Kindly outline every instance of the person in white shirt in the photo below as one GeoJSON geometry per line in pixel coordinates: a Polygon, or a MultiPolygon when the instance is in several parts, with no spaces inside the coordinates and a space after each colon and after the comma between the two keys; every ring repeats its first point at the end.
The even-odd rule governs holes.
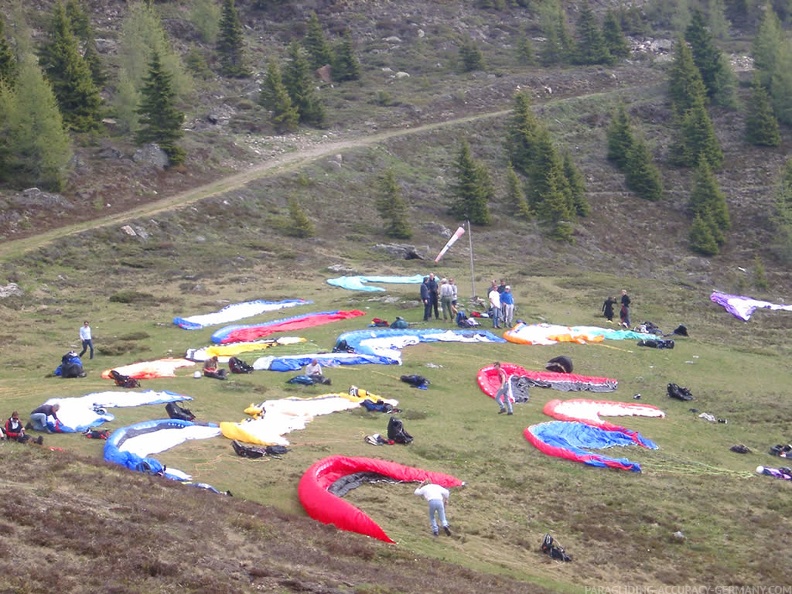
{"type": "Polygon", "coordinates": [[[317,359],[314,358],[305,368],[305,375],[310,376],[322,376],[323,374],[321,366],[317,359]]]}
{"type": "Polygon", "coordinates": [[[500,328],[499,319],[500,321],[501,307],[501,303],[500,294],[497,289],[497,287],[493,287],[489,292],[490,314],[493,324],[493,328],[500,328]]]}
{"type": "Polygon", "coordinates": [[[86,352],[86,351],[90,350],[90,359],[94,359],[94,348],[92,342],[92,334],[90,326],[88,321],[84,321],[83,325],[79,331],[79,335],[82,345],[82,351],[77,355],[81,358],[86,352]]]}
{"type": "Polygon", "coordinates": [[[449,498],[449,491],[445,488],[439,485],[424,480],[414,493],[415,495],[424,497],[428,501],[430,524],[433,536],[438,536],[439,533],[438,520],[446,535],[451,536],[450,528],[445,513],[445,506],[448,502],[449,498]]]}
{"type": "Polygon", "coordinates": [[[455,314],[453,311],[452,301],[454,297],[454,288],[447,279],[442,279],[440,287],[440,299],[443,317],[443,321],[449,321],[453,322],[455,314]]]}

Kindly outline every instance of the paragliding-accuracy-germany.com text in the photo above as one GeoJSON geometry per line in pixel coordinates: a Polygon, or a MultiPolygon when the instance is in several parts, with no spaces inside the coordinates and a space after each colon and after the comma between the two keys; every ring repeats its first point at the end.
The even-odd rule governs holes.
{"type": "Polygon", "coordinates": [[[739,586],[735,585],[713,586],[679,585],[664,585],[660,586],[642,585],[616,585],[612,586],[585,586],[585,594],[792,594],[792,586],[764,586],[739,586]]]}

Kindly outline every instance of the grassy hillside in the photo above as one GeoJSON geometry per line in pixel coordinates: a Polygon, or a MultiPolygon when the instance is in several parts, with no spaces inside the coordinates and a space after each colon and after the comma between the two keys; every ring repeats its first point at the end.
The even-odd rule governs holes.
{"type": "MultiPolygon", "coordinates": [[[[17,282],[23,295],[0,299],[1,418],[17,408],[23,416],[50,397],[78,396],[110,388],[100,372],[122,364],[165,357],[208,344],[213,329],[189,332],[175,328],[171,319],[253,299],[305,298],[314,301],[302,311],[362,308],[366,317],[297,333],[310,343],[269,354],[330,350],[340,332],[363,327],[374,317],[422,320],[415,286],[394,286],[374,296],[329,287],[325,279],[344,274],[409,275],[430,271],[457,279],[463,301],[483,293],[492,278],[506,278],[515,291],[518,318],[530,322],[600,325],[599,307],[606,296],[628,287],[634,302],[633,322],[651,320],[668,332],[683,322],[691,333],[671,350],[644,349],[629,341],[551,346],[433,344],[405,348],[403,366],[328,369],[334,391],[354,385],[397,400],[414,444],[374,448],[362,436],[386,431],[387,416],[358,410],[318,417],[304,430],[290,434],[291,451],[280,459],[247,460],[236,456],[225,438],[188,443],[158,456],[165,463],[235,496],[228,498],[102,465],[102,442],[75,435],[46,435],[44,449],[0,442],[5,488],[0,591],[52,592],[54,573],[61,591],[328,592],[350,593],[583,591],[587,586],[782,586],[792,582],[788,567],[767,554],[769,543],[783,551],[790,538],[788,483],[755,474],[756,465],[783,465],[766,453],[771,445],[789,442],[789,313],[761,311],[744,324],[708,301],[712,289],[745,292],[780,303],[791,286],[787,270],[772,258],[769,214],[775,174],[790,145],[760,152],[741,143],[742,112],[712,111],[727,162],[719,176],[735,223],[723,254],[708,260],[688,252],[686,207],[691,171],[662,166],[668,195],[662,203],[645,203],[624,190],[622,177],[605,160],[605,132],[611,107],[625,98],[663,164],[670,139],[662,64],[638,60],[611,68],[519,69],[510,59],[508,33],[530,24],[521,13],[490,14],[461,3],[346,3],[322,13],[331,28],[345,21],[361,32],[364,81],[324,90],[333,115],[329,128],[281,138],[252,128],[264,115],[251,106],[255,83],[208,80],[191,114],[197,123],[219,105],[232,105],[233,117],[223,126],[194,125],[187,137],[189,160],[185,169],[154,174],[127,158],[133,148],[114,136],[101,142],[123,151],[122,160],[95,159],[98,147],[79,149],[85,158],[64,198],[78,207],[54,216],[31,209],[22,212],[25,223],[6,227],[0,248],[1,284],[17,282]],[[446,214],[453,159],[463,138],[490,170],[502,197],[506,163],[502,145],[513,93],[518,87],[532,90],[537,111],[586,176],[593,213],[577,225],[573,245],[550,241],[538,225],[514,221],[499,198],[493,205],[494,225],[473,228],[474,273],[467,241],[460,241],[437,266],[430,263],[458,223],[446,214]],[[346,497],[375,519],[398,544],[387,545],[316,524],[305,517],[295,491],[301,474],[315,461],[333,454],[378,457],[459,476],[468,486],[453,493],[448,513],[455,536],[432,539],[413,485],[366,485],[346,497]],[[666,411],[665,419],[615,419],[657,443],[660,449],[617,452],[642,464],[642,474],[595,469],[545,456],[524,441],[524,428],[548,420],[541,409],[549,399],[586,396],[632,402],[634,394],[666,411]],[[576,372],[619,379],[615,394],[566,393],[536,388],[511,418],[497,415],[497,407],[475,384],[477,370],[497,359],[541,370],[548,359],[563,353],[573,358],[576,372]],[[377,246],[388,243],[374,206],[374,182],[387,166],[394,170],[410,207],[414,246],[426,260],[399,260],[377,246]],[[497,33],[486,38],[489,72],[460,75],[453,67],[456,34],[463,26],[497,33]],[[90,319],[98,352],[84,379],[64,380],[49,376],[65,352],[76,347],[81,320],[90,319]],[[296,198],[318,229],[315,237],[300,240],[288,234],[288,199],[296,198]],[[555,535],[575,559],[567,565],[537,552],[545,532],[555,535]],[[382,39],[413,30],[407,11],[431,38],[392,47],[382,39]],[[665,396],[669,381],[691,388],[696,400],[686,404],[665,396]],[[416,373],[431,379],[429,391],[411,390],[398,376],[416,373]],[[756,257],[766,267],[769,291],[755,289],[756,257]],[[739,442],[753,451],[741,456],[728,449],[739,442]],[[697,416],[704,411],[729,423],[710,423],[697,416]],[[383,66],[412,76],[391,80],[383,66]],[[375,101],[382,89],[392,97],[387,106],[375,101]]],[[[188,368],[173,379],[143,381],[144,389],[167,389],[194,397],[189,405],[202,421],[239,421],[251,401],[322,394],[324,390],[286,385],[289,374],[260,372],[222,382],[195,379],[188,368]]],[[[280,49],[297,28],[239,3],[251,20],[250,44],[261,37],[280,49]]],[[[115,409],[111,430],[165,414],[161,407],[115,409]]],[[[116,23],[122,5],[95,3],[108,10],[108,23],[116,23]]],[[[189,3],[172,3],[162,11],[184,11],[189,3]]],[[[255,317],[264,322],[298,312],[255,317]]]]}

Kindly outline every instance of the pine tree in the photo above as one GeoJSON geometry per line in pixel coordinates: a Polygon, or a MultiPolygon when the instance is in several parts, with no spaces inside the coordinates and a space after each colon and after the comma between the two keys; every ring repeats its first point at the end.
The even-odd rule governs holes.
{"type": "Polygon", "coordinates": [[[774,114],[769,95],[764,87],[760,84],[758,76],[754,76],[751,98],[746,115],[745,128],[746,141],[753,145],[774,147],[780,145],[781,139],[778,121],[774,114]]]}
{"type": "Polygon", "coordinates": [[[536,58],[534,48],[530,38],[526,34],[522,34],[518,39],[516,45],[516,52],[517,60],[520,65],[527,66],[534,65],[536,62],[536,58]]]}
{"type": "Polygon", "coordinates": [[[452,199],[449,214],[456,217],[468,220],[473,224],[482,225],[488,225],[491,221],[488,205],[493,196],[493,188],[489,174],[482,164],[473,159],[468,141],[463,141],[455,164],[456,174],[456,180],[451,187],[452,199]]]}
{"type": "Polygon", "coordinates": [[[570,35],[563,9],[558,1],[554,0],[546,4],[543,4],[541,10],[541,28],[546,40],[541,53],[541,63],[545,66],[549,66],[567,64],[575,54],[575,48],[574,41],[570,35]]]}
{"type": "Polygon", "coordinates": [[[459,50],[459,54],[463,72],[469,72],[483,70],[486,68],[483,55],[477,44],[471,39],[471,38],[467,38],[462,41],[459,50]]]}
{"type": "Polygon", "coordinates": [[[733,71],[721,52],[717,47],[713,37],[707,28],[704,16],[700,10],[695,10],[685,34],[685,40],[689,43],[694,63],[699,71],[706,90],[707,96],[716,104],[727,106],[734,105],[736,81],[733,71]]]}
{"type": "Polygon", "coordinates": [[[580,4],[576,30],[577,38],[575,61],[580,64],[608,64],[613,62],[613,58],[610,53],[603,34],[587,0],[580,4]]]}
{"type": "Polygon", "coordinates": [[[507,131],[506,142],[506,149],[509,160],[516,170],[525,175],[529,175],[534,153],[535,144],[537,135],[542,126],[532,109],[530,96],[525,91],[515,95],[512,121],[507,131]]]}
{"type": "Polygon", "coordinates": [[[780,47],[777,55],[775,69],[771,78],[770,93],[773,105],[774,111],[779,121],[788,125],[792,125],[792,41],[786,40],[780,47]]]}
{"type": "Polygon", "coordinates": [[[627,162],[629,152],[633,144],[633,136],[629,117],[624,104],[619,103],[612,116],[610,125],[607,130],[607,147],[608,145],[607,159],[615,163],[619,169],[624,170],[627,162]]]}
{"type": "Polygon", "coordinates": [[[401,239],[408,239],[412,237],[412,231],[409,224],[407,205],[402,195],[393,170],[388,169],[377,182],[377,190],[376,207],[385,224],[385,233],[390,237],[401,239]]]}
{"type": "Polygon", "coordinates": [[[222,18],[222,9],[216,4],[214,0],[194,0],[190,13],[190,20],[196,28],[201,36],[201,40],[209,44],[215,45],[217,41],[220,28],[220,22],[222,18]]]}
{"type": "Polygon", "coordinates": [[[13,87],[17,73],[17,61],[13,51],[8,41],[5,36],[5,22],[2,14],[0,14],[0,84],[5,84],[10,87],[13,87]]]}
{"type": "Polygon", "coordinates": [[[12,141],[9,117],[12,111],[15,107],[14,100],[14,96],[11,87],[4,81],[0,79],[0,184],[8,181],[13,164],[12,162],[13,154],[11,144],[12,141]]]}
{"type": "Polygon", "coordinates": [[[508,209],[510,215],[526,221],[533,219],[534,215],[527,200],[522,181],[513,167],[510,164],[507,171],[507,189],[505,203],[508,209]]]}
{"type": "Polygon", "coordinates": [[[640,136],[635,136],[628,152],[624,168],[626,185],[633,192],[641,198],[651,201],[659,201],[663,195],[663,189],[662,178],[659,170],[653,161],[651,152],[645,140],[640,136]]]}
{"type": "Polygon", "coordinates": [[[575,213],[581,217],[587,217],[591,212],[591,207],[586,197],[586,188],[585,179],[582,173],[576,165],[569,152],[565,152],[563,158],[563,164],[565,176],[567,180],[575,213]]]}
{"type": "Polygon", "coordinates": [[[27,54],[21,58],[15,87],[5,102],[8,109],[6,121],[9,141],[7,145],[12,156],[8,168],[12,183],[19,188],[34,186],[50,191],[59,191],[65,186],[68,168],[72,155],[71,145],[55,97],[34,56],[27,54]]]}
{"type": "Polygon", "coordinates": [[[706,89],[699,71],[693,59],[692,51],[684,39],[680,37],[675,44],[675,53],[669,77],[669,94],[676,117],[681,117],[698,102],[705,103],[707,98],[706,89]]]}
{"type": "Polygon", "coordinates": [[[715,134],[713,124],[703,103],[699,102],[686,112],[683,118],[679,130],[681,152],[676,156],[682,161],[677,163],[688,166],[698,166],[702,160],[706,161],[711,168],[716,169],[720,168],[723,160],[723,154],[718,140],[715,134]]]}
{"type": "Polygon", "coordinates": [[[707,22],[709,30],[714,37],[721,40],[728,38],[730,24],[726,16],[726,8],[724,0],[708,0],[707,22]]]}
{"type": "Polygon", "coordinates": [[[776,63],[777,57],[784,40],[784,33],[779,19],[773,9],[766,9],[752,44],[752,54],[755,69],[759,76],[760,82],[772,95],[771,80],[776,71],[776,63]]]}
{"type": "Polygon", "coordinates": [[[225,76],[233,78],[244,78],[249,77],[251,73],[245,62],[244,51],[244,35],[239,15],[234,0],[223,0],[222,14],[219,26],[219,35],[216,47],[220,58],[221,68],[221,73],[225,76]]]}
{"type": "Polygon", "coordinates": [[[90,67],[80,53],[78,40],[73,33],[69,19],[63,4],[59,0],[54,6],[46,42],[41,49],[40,61],[46,76],[52,86],[62,114],[64,123],[73,130],[80,132],[86,132],[98,129],[101,121],[102,99],[98,89],[94,83],[90,67]]]}
{"type": "Polygon", "coordinates": [[[68,0],[65,9],[72,26],[73,31],[76,37],[81,41],[84,48],[82,55],[85,60],[88,64],[94,84],[98,89],[102,89],[107,81],[107,76],[100,56],[96,46],[96,36],[88,14],[82,7],[78,0],[68,0]]]}
{"type": "Polygon", "coordinates": [[[315,225],[309,219],[297,200],[291,197],[288,202],[290,218],[292,226],[290,232],[293,236],[301,238],[309,238],[314,236],[316,232],[315,225]]]}
{"type": "Polygon", "coordinates": [[[282,74],[283,82],[292,101],[299,114],[299,122],[315,126],[323,126],[326,116],[325,109],[316,92],[309,63],[301,46],[296,42],[292,42],[288,49],[288,55],[290,59],[282,74]]]}
{"type": "Polygon", "coordinates": [[[773,246],[775,253],[784,264],[792,263],[792,159],[788,159],[782,168],[779,178],[779,183],[775,198],[775,206],[773,219],[775,230],[773,246]]]}
{"type": "Polygon", "coordinates": [[[713,173],[707,162],[702,161],[697,169],[694,182],[694,187],[691,193],[689,205],[694,216],[700,217],[703,222],[709,225],[712,236],[720,247],[725,241],[724,233],[731,227],[729,214],[725,196],[721,190],[713,173]]]}
{"type": "Polygon", "coordinates": [[[553,143],[549,132],[545,129],[541,129],[537,135],[533,162],[529,176],[529,202],[540,220],[549,223],[553,226],[553,235],[561,239],[568,239],[571,235],[571,229],[566,225],[574,220],[576,208],[564,167],[563,159],[559,154],[553,143]]]}
{"type": "Polygon", "coordinates": [[[176,108],[176,94],[173,88],[171,75],[164,68],[160,60],[159,54],[155,52],[149,64],[149,73],[145,80],[141,93],[141,102],[137,110],[140,119],[141,127],[135,136],[138,144],[155,143],[167,154],[171,165],[181,165],[185,160],[186,154],[184,150],[176,144],[183,136],[182,126],[185,115],[176,108]]]}
{"type": "Polygon", "coordinates": [[[299,114],[291,99],[283,82],[279,65],[272,59],[269,63],[265,79],[263,83],[259,102],[271,112],[271,121],[278,133],[282,134],[295,131],[299,124],[299,114]]]}
{"type": "Polygon", "coordinates": [[[692,250],[706,256],[713,256],[719,254],[719,246],[712,234],[710,226],[697,214],[691,227],[689,238],[690,246],[692,250]]]}
{"type": "Polygon", "coordinates": [[[359,60],[355,53],[352,39],[349,30],[346,30],[335,50],[335,56],[332,65],[332,77],[334,81],[341,82],[359,80],[361,76],[361,65],[359,60]]]}
{"type": "Polygon", "coordinates": [[[604,41],[610,55],[615,58],[625,58],[630,56],[630,49],[628,41],[623,32],[619,19],[613,10],[608,9],[605,15],[602,29],[604,41]]]}
{"type": "Polygon", "coordinates": [[[766,291],[769,289],[769,285],[766,273],[765,267],[760,257],[757,254],[754,258],[754,270],[753,279],[755,288],[762,291],[766,291]]]}
{"type": "Polygon", "coordinates": [[[312,68],[317,69],[326,65],[332,65],[334,62],[334,56],[329,44],[326,39],[317,15],[312,11],[307,24],[307,30],[302,42],[303,47],[307,51],[312,68]]]}

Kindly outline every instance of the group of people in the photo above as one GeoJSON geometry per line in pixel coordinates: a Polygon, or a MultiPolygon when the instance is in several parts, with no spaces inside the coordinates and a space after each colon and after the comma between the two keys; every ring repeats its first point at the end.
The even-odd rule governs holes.
{"type": "Polygon", "coordinates": [[[458,288],[453,278],[448,279],[443,278],[438,282],[433,272],[424,278],[420,290],[420,294],[421,300],[424,306],[424,312],[423,321],[429,321],[433,313],[436,320],[440,320],[440,311],[442,311],[443,320],[446,321],[454,322],[457,312],[458,288]]]}
{"type": "Polygon", "coordinates": [[[493,280],[488,293],[489,306],[489,314],[492,320],[493,328],[501,328],[501,321],[506,328],[512,327],[514,321],[513,317],[515,307],[513,294],[512,294],[510,285],[506,285],[505,281],[501,278],[500,285],[497,280],[493,280]]]}
{"type": "Polygon", "coordinates": [[[603,304],[601,311],[608,322],[613,322],[614,312],[614,306],[620,304],[619,316],[620,320],[619,325],[625,328],[631,328],[630,308],[631,304],[631,299],[626,289],[621,290],[621,297],[619,302],[611,296],[608,297],[603,304]]]}
{"type": "MultiPolygon", "coordinates": [[[[22,443],[26,443],[32,439],[25,431],[32,430],[48,433],[52,433],[49,423],[51,418],[53,423],[58,423],[59,421],[57,413],[60,409],[60,405],[56,403],[54,404],[44,404],[31,411],[30,420],[26,425],[22,424],[17,411],[13,411],[0,430],[0,437],[22,443]]],[[[43,444],[43,436],[39,436],[31,441],[39,445],[43,444]]]]}

